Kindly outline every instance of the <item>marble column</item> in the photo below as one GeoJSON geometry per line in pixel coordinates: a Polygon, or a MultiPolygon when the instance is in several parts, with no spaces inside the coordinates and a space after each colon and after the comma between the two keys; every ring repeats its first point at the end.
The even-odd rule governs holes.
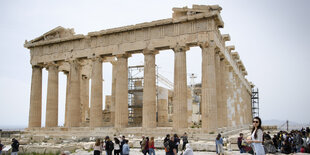
{"type": "Polygon", "coordinates": [[[69,80],[70,85],[69,90],[69,96],[68,115],[68,122],[67,126],[70,127],[78,127],[80,126],[81,116],[80,97],[80,81],[81,77],[80,70],[81,67],[78,61],[76,60],[72,60],[74,61],[70,61],[70,82],[69,80]]]}
{"type": "Polygon", "coordinates": [[[223,59],[220,61],[221,69],[221,82],[222,98],[223,107],[222,111],[223,119],[223,124],[222,122],[223,127],[227,127],[228,121],[228,116],[227,101],[228,97],[227,92],[228,94],[227,87],[227,83],[229,82],[228,79],[228,74],[225,59],[223,59]]]}
{"type": "Polygon", "coordinates": [[[90,116],[90,127],[100,127],[103,125],[102,108],[103,110],[102,97],[102,58],[98,57],[92,59],[92,63],[91,88],[91,97],[90,116]]]}
{"type": "Polygon", "coordinates": [[[253,116],[252,111],[252,90],[249,91],[251,92],[247,91],[247,94],[248,98],[247,103],[249,108],[248,109],[248,124],[252,124],[252,120],[253,116]]]}
{"type": "Polygon", "coordinates": [[[58,125],[58,67],[54,64],[52,64],[48,66],[48,84],[47,93],[46,112],[46,119],[45,126],[48,127],[57,127],[58,125]]]}
{"type": "Polygon", "coordinates": [[[63,73],[65,74],[67,78],[66,87],[66,96],[65,111],[65,117],[64,126],[67,127],[69,126],[67,126],[68,124],[68,114],[69,100],[70,81],[70,76],[69,72],[68,73],[67,71],[63,73]]]}
{"type": "Polygon", "coordinates": [[[215,132],[217,128],[217,101],[216,80],[215,59],[215,47],[214,45],[210,45],[206,43],[201,43],[200,46],[202,50],[202,89],[201,87],[202,95],[201,106],[202,113],[201,117],[202,121],[202,129],[206,132],[215,132]]]}
{"type": "Polygon", "coordinates": [[[233,71],[234,73],[232,66],[227,66],[228,75],[227,78],[228,78],[226,82],[227,88],[227,101],[228,123],[228,127],[235,127],[236,125],[235,113],[236,113],[235,107],[236,93],[235,89],[234,88],[234,78],[233,71]]]}
{"type": "Polygon", "coordinates": [[[145,50],[143,51],[144,57],[144,76],[143,95],[143,106],[142,127],[145,128],[156,128],[157,125],[156,120],[156,80],[155,61],[155,55],[157,51],[145,50]]]}
{"type": "Polygon", "coordinates": [[[82,123],[86,122],[86,118],[89,118],[88,114],[89,106],[89,79],[86,75],[82,75],[81,81],[80,85],[81,84],[80,90],[81,96],[80,94],[81,98],[81,104],[82,108],[81,119],[82,123]]]}
{"type": "Polygon", "coordinates": [[[235,111],[236,111],[235,115],[236,125],[239,126],[240,126],[241,122],[240,115],[241,115],[240,102],[239,98],[240,98],[239,82],[239,78],[237,74],[237,73],[234,72],[234,80],[235,84],[234,91],[236,95],[236,97],[234,101],[235,103],[235,111]]]}
{"type": "Polygon", "coordinates": [[[173,49],[174,51],[175,58],[174,63],[174,87],[173,108],[173,128],[175,129],[186,128],[188,127],[187,116],[187,82],[186,61],[186,51],[190,48],[181,46],[178,46],[173,49]]]}
{"type": "Polygon", "coordinates": [[[30,99],[29,118],[28,128],[37,127],[41,127],[41,120],[42,102],[42,68],[38,66],[33,66],[32,69],[31,91],[30,99]]]}
{"type": "Polygon", "coordinates": [[[116,89],[117,69],[116,61],[113,61],[111,62],[112,66],[112,89],[111,93],[112,91],[111,96],[111,108],[110,106],[111,118],[110,116],[112,125],[113,127],[115,123],[115,94],[116,90],[115,92],[116,89]]]}
{"type": "Polygon", "coordinates": [[[220,57],[219,53],[216,53],[215,56],[215,60],[216,76],[216,83],[217,105],[217,126],[218,128],[222,128],[223,126],[223,108],[222,91],[221,87],[222,81],[221,70],[220,57]]]}
{"type": "Polygon", "coordinates": [[[118,55],[117,58],[117,73],[115,99],[115,128],[124,128],[128,126],[128,55],[118,55]]]}

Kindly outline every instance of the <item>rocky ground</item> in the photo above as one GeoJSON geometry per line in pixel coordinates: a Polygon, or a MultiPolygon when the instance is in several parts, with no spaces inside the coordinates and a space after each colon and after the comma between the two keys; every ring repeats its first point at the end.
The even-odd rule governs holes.
{"type": "MultiPolygon", "coordinates": [[[[9,149],[11,142],[11,138],[15,137],[20,143],[20,153],[28,153],[49,154],[59,154],[66,153],[80,155],[84,155],[93,154],[92,148],[95,142],[96,137],[87,137],[79,138],[75,136],[71,137],[65,137],[61,136],[57,137],[44,136],[36,134],[30,136],[25,135],[21,133],[15,133],[11,135],[6,137],[0,137],[2,144],[5,144],[9,149]]],[[[194,155],[200,155],[215,154],[215,145],[214,138],[202,140],[189,138],[189,142],[194,151],[194,155]]],[[[243,131],[239,131],[224,137],[225,147],[225,154],[239,154],[237,144],[237,138],[240,132],[244,133],[245,137],[248,136],[250,131],[244,129],[243,131]]],[[[129,136],[125,136],[129,139],[129,145],[131,150],[130,153],[132,155],[138,154],[142,154],[139,149],[140,145],[140,137],[129,136]]],[[[155,143],[156,151],[156,155],[164,155],[165,153],[163,149],[163,141],[164,137],[155,137],[155,143]]]]}

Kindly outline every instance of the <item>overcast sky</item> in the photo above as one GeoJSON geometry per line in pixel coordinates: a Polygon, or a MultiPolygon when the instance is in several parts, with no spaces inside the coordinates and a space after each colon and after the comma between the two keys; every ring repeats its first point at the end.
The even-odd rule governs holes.
{"type": "MultiPolygon", "coordinates": [[[[180,0],[136,0],[132,1],[116,0],[105,1],[101,0],[96,1],[88,0],[55,0],[51,1],[33,0],[24,1],[20,0],[1,0],[0,5],[0,47],[1,51],[0,72],[0,127],[27,126],[28,122],[31,79],[31,70],[29,50],[23,47],[24,41],[33,39],[58,26],[75,29],[76,34],[85,34],[89,32],[163,19],[172,18],[172,7],[181,7],[186,6],[191,7],[193,3],[203,5],[219,4],[223,9],[221,15],[225,24],[221,34],[229,33],[232,39],[227,45],[234,45],[239,53],[248,73],[247,79],[253,82],[260,90],[260,115],[263,120],[275,119],[280,120],[288,120],[303,123],[310,123],[309,103],[310,97],[309,89],[310,63],[309,39],[310,33],[310,0],[258,0],[254,1],[244,0],[223,0],[219,1],[201,0],[190,1],[180,0]]],[[[173,82],[173,64],[174,56],[171,50],[162,51],[156,57],[156,62],[159,67],[159,72],[173,82]]],[[[187,72],[197,74],[196,83],[201,81],[201,49],[192,47],[187,54],[187,72]]],[[[66,77],[60,72],[59,77],[59,125],[63,124],[64,117],[66,77]]],[[[111,92],[111,64],[104,63],[104,94],[108,96],[111,92]]],[[[47,83],[47,71],[43,71],[42,124],[44,127],[47,83]]],[[[143,64],[143,55],[133,55],[129,60],[129,65],[143,64]]]]}

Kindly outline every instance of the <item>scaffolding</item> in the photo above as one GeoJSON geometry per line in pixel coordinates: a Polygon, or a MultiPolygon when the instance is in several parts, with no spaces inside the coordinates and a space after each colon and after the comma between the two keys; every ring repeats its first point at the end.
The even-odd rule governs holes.
{"type": "Polygon", "coordinates": [[[252,103],[252,116],[254,117],[258,116],[256,117],[259,117],[259,92],[258,88],[255,89],[254,87],[252,90],[252,95],[251,99],[252,103]]]}
{"type": "MultiPolygon", "coordinates": [[[[128,120],[129,126],[141,126],[142,124],[142,117],[143,99],[143,95],[144,75],[144,65],[139,65],[135,66],[129,66],[128,69],[128,109],[129,113],[128,120]]],[[[158,81],[158,76],[156,76],[156,89],[157,91],[158,81]]],[[[156,75],[158,74],[158,70],[156,65],[156,75]]],[[[158,95],[156,92],[156,99],[158,95]]],[[[157,120],[157,115],[156,118],[157,120]]]]}

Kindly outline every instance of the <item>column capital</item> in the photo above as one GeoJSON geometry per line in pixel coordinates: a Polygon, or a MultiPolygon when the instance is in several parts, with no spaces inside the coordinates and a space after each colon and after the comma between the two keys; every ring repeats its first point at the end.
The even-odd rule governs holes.
{"type": "Polygon", "coordinates": [[[68,63],[71,65],[76,64],[74,65],[82,66],[82,61],[78,59],[71,59],[73,60],[68,60],[68,63]]]}
{"type": "Polygon", "coordinates": [[[144,55],[148,55],[152,54],[155,55],[159,53],[159,51],[155,49],[146,49],[148,48],[142,50],[142,51],[144,55]]]}
{"type": "Polygon", "coordinates": [[[222,37],[224,42],[232,40],[231,39],[229,34],[228,34],[222,34],[222,37]]]}
{"type": "Polygon", "coordinates": [[[173,48],[172,46],[173,51],[176,52],[185,52],[189,50],[189,46],[176,44],[173,48]]]}
{"type": "Polygon", "coordinates": [[[117,59],[118,58],[127,58],[131,57],[131,54],[127,53],[125,54],[119,54],[115,55],[117,59]]]}
{"type": "Polygon", "coordinates": [[[201,46],[199,47],[203,49],[206,48],[215,48],[213,49],[217,48],[217,46],[214,42],[210,41],[209,42],[207,41],[203,42],[199,42],[197,44],[199,45],[197,46],[201,46]]]}
{"type": "Polygon", "coordinates": [[[201,48],[207,48],[209,46],[208,42],[198,42],[198,46],[201,48]]]}
{"type": "Polygon", "coordinates": [[[99,56],[94,56],[96,57],[89,58],[93,61],[96,61],[103,62],[103,58],[99,56]]]}
{"type": "Polygon", "coordinates": [[[112,65],[116,65],[117,61],[115,59],[114,61],[110,61],[110,62],[112,65]]]}
{"type": "Polygon", "coordinates": [[[44,68],[43,65],[32,65],[32,69],[37,68],[41,69],[44,68]]]}
{"type": "Polygon", "coordinates": [[[228,51],[230,54],[232,50],[235,50],[235,46],[233,45],[229,46],[226,46],[227,51],[228,51]]]}
{"type": "Polygon", "coordinates": [[[51,67],[55,67],[57,70],[59,67],[61,65],[55,62],[47,62],[45,65],[45,66],[47,70],[51,67]]]}

